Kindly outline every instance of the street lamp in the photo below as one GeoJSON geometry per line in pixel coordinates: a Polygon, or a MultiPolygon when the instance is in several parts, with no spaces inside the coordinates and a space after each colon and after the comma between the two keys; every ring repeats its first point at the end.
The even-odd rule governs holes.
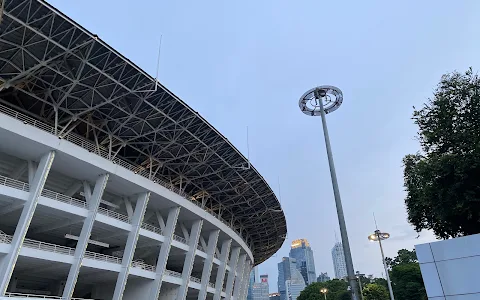
{"type": "Polygon", "coordinates": [[[326,121],[326,114],[330,113],[338,109],[338,107],[343,103],[343,94],[339,88],[332,86],[324,85],[309,90],[303,94],[299,101],[300,110],[307,115],[312,116],[321,116],[324,136],[332,183],[338,218],[343,248],[345,257],[348,279],[351,287],[352,299],[354,300],[358,300],[356,293],[357,289],[356,277],[354,271],[344,216],[333,158],[329,137],[326,121]]]}
{"type": "Polygon", "coordinates": [[[384,240],[388,239],[391,235],[388,233],[384,233],[380,232],[377,228],[374,233],[368,236],[368,240],[376,242],[377,240],[379,243],[380,248],[382,257],[382,260],[386,274],[386,277],[390,295],[391,300],[394,300],[393,290],[392,288],[388,270],[386,263],[382,245],[381,241],[384,240]]]}
{"type": "Polygon", "coordinates": [[[361,300],[365,300],[364,299],[362,291],[362,288],[361,277],[366,275],[364,274],[360,274],[360,273],[358,270],[356,273],[356,277],[358,278],[359,286],[359,291],[361,300]]]}
{"type": "Polygon", "coordinates": [[[328,294],[328,289],[326,288],[321,288],[320,291],[323,295],[324,293],[324,296],[325,300],[327,299],[326,296],[327,292],[328,294]]]}

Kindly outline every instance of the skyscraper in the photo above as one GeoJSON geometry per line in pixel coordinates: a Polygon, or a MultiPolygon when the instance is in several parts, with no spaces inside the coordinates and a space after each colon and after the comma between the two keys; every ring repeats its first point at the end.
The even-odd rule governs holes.
{"type": "Polygon", "coordinates": [[[253,300],[269,300],[269,292],[268,275],[261,275],[260,278],[260,282],[257,283],[257,282],[253,284],[252,294],[253,296],[253,300]]]}
{"type": "Polygon", "coordinates": [[[305,288],[306,286],[303,280],[287,280],[285,284],[286,288],[286,294],[287,300],[296,300],[300,294],[305,288]]]}
{"type": "Polygon", "coordinates": [[[278,263],[278,290],[280,294],[280,300],[296,300],[291,297],[299,294],[298,290],[302,291],[305,287],[305,281],[297,266],[295,258],[283,257],[282,262],[278,263]],[[287,291],[287,284],[290,287],[287,291]]]}
{"type": "Polygon", "coordinates": [[[334,268],[335,274],[335,278],[342,279],[347,277],[347,272],[345,258],[345,257],[342,244],[343,243],[337,242],[332,249],[332,257],[334,268]]]}
{"type": "Polygon", "coordinates": [[[330,278],[326,272],[324,273],[321,272],[317,278],[317,282],[325,282],[330,280],[330,278]]]}
{"type": "Polygon", "coordinates": [[[257,267],[255,267],[251,270],[249,278],[248,294],[247,295],[247,300],[253,300],[253,288],[256,281],[256,278],[258,270],[257,267]]]}
{"type": "Polygon", "coordinates": [[[316,276],[313,252],[308,241],[305,239],[297,239],[292,242],[289,256],[296,259],[296,263],[297,267],[300,271],[304,279],[306,285],[316,282],[316,276]]]}

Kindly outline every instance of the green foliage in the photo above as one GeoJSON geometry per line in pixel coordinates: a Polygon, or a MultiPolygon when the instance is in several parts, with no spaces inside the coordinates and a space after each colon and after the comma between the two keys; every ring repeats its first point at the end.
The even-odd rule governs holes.
{"type": "Polygon", "coordinates": [[[387,265],[390,269],[395,266],[401,264],[417,263],[418,261],[415,250],[411,251],[410,251],[406,249],[402,249],[397,252],[397,256],[394,259],[387,257],[385,259],[387,265]]]}
{"type": "MultiPolygon", "coordinates": [[[[318,283],[313,283],[306,287],[301,293],[297,300],[324,300],[324,296],[320,293],[320,289],[324,288],[328,288],[327,300],[343,300],[343,295],[347,290],[348,286],[347,282],[342,280],[334,279],[329,281],[321,283],[317,282],[318,283]]],[[[346,295],[351,295],[348,291],[346,295]]],[[[348,296],[351,297],[347,300],[350,300],[352,296],[348,296]]]]}
{"type": "Polygon", "coordinates": [[[420,300],[427,299],[426,292],[421,274],[420,267],[418,263],[408,263],[404,264],[400,264],[393,267],[390,273],[390,275],[393,285],[394,295],[397,300],[420,300]]]}
{"type": "Polygon", "coordinates": [[[389,295],[387,290],[384,286],[377,284],[368,284],[363,290],[363,295],[365,300],[389,300],[389,295]]]}
{"type": "MultiPolygon", "coordinates": [[[[415,251],[410,251],[402,248],[394,259],[386,257],[386,262],[390,269],[389,273],[395,298],[397,300],[426,300],[427,297],[420,269],[415,251]]],[[[383,280],[385,289],[388,291],[388,286],[386,280],[383,280]]],[[[379,279],[377,279],[376,284],[381,285],[379,279]]]]}
{"type": "Polygon", "coordinates": [[[371,280],[371,283],[383,286],[384,288],[388,290],[388,284],[386,279],[382,278],[375,278],[371,280]]]}
{"type": "Polygon", "coordinates": [[[351,300],[352,298],[351,293],[349,291],[346,291],[342,292],[337,295],[336,300],[351,300]]]}
{"type": "Polygon", "coordinates": [[[456,72],[443,76],[432,98],[419,110],[414,110],[413,119],[419,128],[418,137],[422,149],[422,153],[408,155],[403,159],[404,169],[404,183],[407,194],[405,201],[408,214],[408,220],[418,232],[424,229],[432,230],[437,237],[445,239],[465,235],[480,233],[480,186],[477,181],[480,176],[480,78],[470,69],[463,74],[456,72]]]}

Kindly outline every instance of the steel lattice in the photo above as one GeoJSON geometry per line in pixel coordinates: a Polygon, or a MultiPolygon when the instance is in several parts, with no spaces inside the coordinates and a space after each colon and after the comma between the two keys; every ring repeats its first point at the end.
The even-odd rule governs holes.
{"type": "Polygon", "coordinates": [[[6,0],[0,24],[0,102],[58,128],[58,135],[74,132],[94,142],[98,148],[108,151],[110,158],[119,157],[144,169],[149,170],[152,178],[157,177],[176,186],[227,221],[232,228],[239,231],[254,253],[256,265],[260,263],[277,251],[283,243],[286,233],[286,221],[276,196],[261,175],[253,168],[240,168],[248,164],[246,158],[197,113],[160,84],[155,90],[155,80],[92,34],[44,2],[37,0],[6,0]]]}

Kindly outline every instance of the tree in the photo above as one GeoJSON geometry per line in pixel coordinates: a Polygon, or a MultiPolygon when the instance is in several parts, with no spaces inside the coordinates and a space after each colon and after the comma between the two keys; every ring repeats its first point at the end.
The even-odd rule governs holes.
{"type": "Polygon", "coordinates": [[[384,287],[388,290],[388,284],[386,279],[382,278],[375,278],[371,280],[371,283],[383,286],[384,287]]]}
{"type": "Polygon", "coordinates": [[[426,291],[424,286],[423,279],[421,274],[420,267],[418,263],[409,263],[405,264],[400,264],[393,267],[390,273],[390,275],[393,285],[393,289],[396,300],[420,300],[427,299],[426,291]]]}
{"type": "Polygon", "coordinates": [[[389,295],[387,290],[384,286],[376,284],[368,284],[363,290],[363,295],[365,300],[389,300],[389,295]]]}
{"type": "Polygon", "coordinates": [[[342,292],[338,294],[337,293],[336,300],[350,300],[352,299],[351,292],[347,291],[343,291],[345,292],[342,292]]]}
{"type": "Polygon", "coordinates": [[[424,285],[423,280],[415,251],[411,251],[404,249],[402,249],[397,252],[397,256],[393,258],[388,257],[385,259],[390,270],[389,273],[395,298],[397,300],[422,300],[427,299],[426,291],[424,285]]]}
{"type": "MultiPolygon", "coordinates": [[[[342,280],[334,279],[329,281],[320,283],[321,282],[313,283],[306,287],[301,293],[297,300],[324,300],[324,296],[320,293],[320,289],[324,288],[328,288],[327,300],[343,300],[343,295],[347,290],[348,286],[347,282],[342,280]]],[[[350,294],[348,291],[347,293],[349,296],[350,294]]]]}
{"type": "Polygon", "coordinates": [[[410,251],[406,249],[402,249],[397,252],[397,256],[394,259],[387,257],[385,259],[387,265],[390,269],[395,266],[400,264],[417,263],[418,261],[415,250],[411,251],[410,251]]]}
{"type": "Polygon", "coordinates": [[[416,154],[407,155],[403,160],[404,168],[404,183],[407,193],[405,201],[408,214],[408,220],[418,233],[424,229],[432,230],[438,238],[444,239],[466,235],[480,233],[480,186],[477,181],[480,176],[480,78],[470,69],[463,74],[456,72],[442,76],[433,97],[419,110],[414,109],[413,120],[419,126],[418,137],[422,151],[416,154]]]}

